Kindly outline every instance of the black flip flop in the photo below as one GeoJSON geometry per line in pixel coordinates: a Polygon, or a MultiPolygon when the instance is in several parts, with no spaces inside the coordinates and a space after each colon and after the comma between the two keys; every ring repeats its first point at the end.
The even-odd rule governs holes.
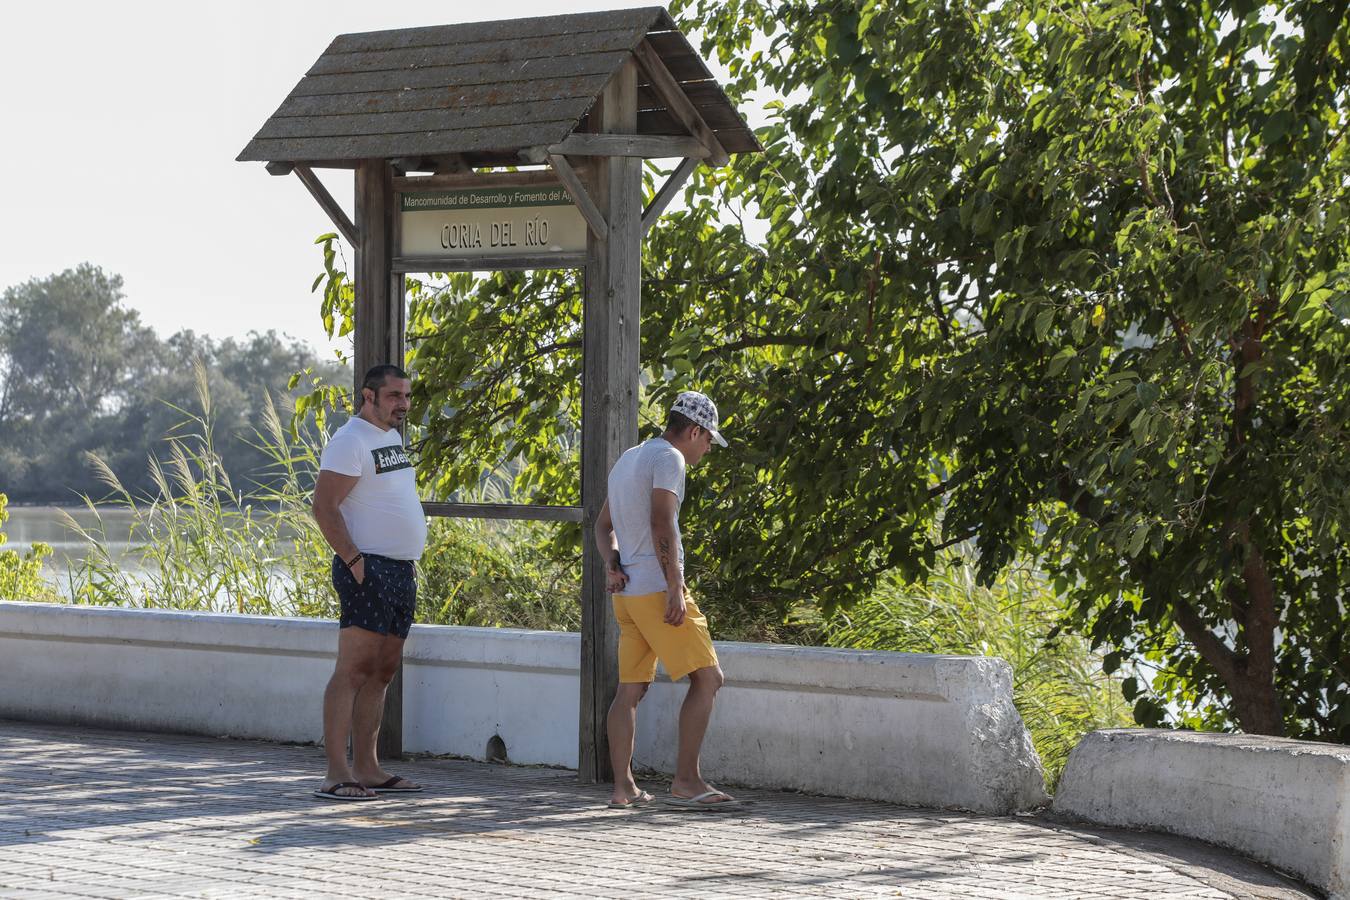
{"type": "Polygon", "coordinates": [[[359,802],[377,800],[379,796],[362,794],[338,794],[337,791],[344,788],[361,788],[365,787],[357,782],[339,782],[326,789],[317,790],[313,791],[314,796],[323,799],[335,801],[354,801],[359,802]]]}

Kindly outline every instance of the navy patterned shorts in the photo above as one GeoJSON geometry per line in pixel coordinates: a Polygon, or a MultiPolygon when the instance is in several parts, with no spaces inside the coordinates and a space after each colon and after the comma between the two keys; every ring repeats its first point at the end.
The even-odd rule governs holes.
{"type": "Polygon", "coordinates": [[[416,599],[415,562],[364,553],[364,581],[358,584],[355,577],[342,560],[335,555],[332,562],[332,581],[340,602],[340,629],[352,626],[385,635],[406,638],[414,619],[416,599]]]}

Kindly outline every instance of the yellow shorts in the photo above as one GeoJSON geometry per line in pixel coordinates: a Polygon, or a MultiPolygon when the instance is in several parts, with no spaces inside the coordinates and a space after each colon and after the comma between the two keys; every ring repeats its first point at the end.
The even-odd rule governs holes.
{"type": "Polygon", "coordinates": [[[687,600],[685,620],[680,626],[673,626],[665,623],[666,597],[664,591],[641,595],[613,595],[613,608],[620,627],[619,650],[619,674],[621,683],[648,683],[654,680],[658,657],[672,680],[677,680],[697,669],[718,665],[705,618],[692,600],[687,600]]]}

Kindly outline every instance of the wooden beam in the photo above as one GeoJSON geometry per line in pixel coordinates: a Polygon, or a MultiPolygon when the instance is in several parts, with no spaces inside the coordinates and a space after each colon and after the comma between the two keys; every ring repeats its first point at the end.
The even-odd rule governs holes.
{"type": "Polygon", "coordinates": [[[467,162],[463,154],[450,154],[446,155],[396,157],[389,160],[394,170],[395,177],[403,177],[413,172],[426,172],[438,174],[451,174],[470,173],[474,170],[467,162]]]}
{"type": "Polygon", "coordinates": [[[485,254],[481,255],[456,257],[441,256],[433,257],[395,257],[392,262],[392,271],[399,273],[415,273],[514,270],[561,269],[585,268],[587,258],[583,251],[569,252],[558,251],[506,256],[485,254]]]}
{"type": "Polygon", "coordinates": [[[449,173],[424,176],[406,176],[393,178],[393,186],[396,191],[407,193],[420,191],[475,188],[554,186],[560,184],[557,175],[550,169],[511,172],[465,173],[449,173]]]}
{"type": "MultiPolygon", "coordinates": [[[[403,366],[405,321],[402,276],[391,272],[395,196],[392,185],[392,168],[384,160],[364,160],[357,166],[355,177],[356,242],[353,352],[354,360],[354,413],[360,409],[360,386],[366,371],[372,366],[387,363],[403,366]]],[[[382,758],[389,759],[402,756],[402,666],[386,690],[383,720],[378,736],[377,751],[382,758]]]]}
{"type": "MultiPolygon", "coordinates": [[[[583,527],[581,678],[578,769],[583,783],[612,780],[606,729],[607,711],[618,685],[617,656],[618,630],[605,584],[604,562],[594,544],[594,527],[607,495],[607,475],[620,454],[637,442],[640,329],[642,162],[634,157],[594,157],[588,165],[594,170],[595,198],[608,228],[588,235],[588,260],[585,279],[583,326],[582,444],[581,448],[583,527]]],[[[602,134],[631,134],[635,132],[637,112],[637,65],[629,58],[606,86],[589,115],[590,128],[602,134]]]]}
{"type": "Polygon", "coordinates": [[[284,176],[290,174],[294,167],[292,163],[286,162],[274,161],[266,163],[265,168],[269,175],[276,176],[284,176]]]}
{"type": "Polygon", "coordinates": [[[457,503],[423,501],[422,505],[425,515],[439,517],[457,517],[491,519],[510,519],[567,522],[583,522],[583,509],[579,506],[557,506],[510,504],[457,503]]]}
{"type": "Polygon", "coordinates": [[[349,246],[357,247],[361,241],[356,227],[309,166],[297,163],[293,168],[294,172],[328,216],[349,246]]]}
{"type": "Polygon", "coordinates": [[[592,156],[616,156],[650,158],[692,157],[703,158],[710,155],[709,149],[693,137],[659,135],[619,135],[574,133],[559,143],[548,147],[549,154],[592,156]]]}
{"type": "Polygon", "coordinates": [[[472,173],[473,170],[463,154],[451,154],[443,157],[435,157],[432,161],[435,166],[435,174],[455,174],[472,173]]]}
{"type": "Polygon", "coordinates": [[[658,53],[644,37],[634,51],[636,58],[657,92],[665,102],[668,111],[688,129],[690,133],[710,150],[709,161],[714,165],[721,166],[729,163],[729,156],[712,130],[707,124],[662,61],[658,53]]]}
{"type": "Polygon", "coordinates": [[[592,236],[606,235],[609,226],[603,213],[590,196],[586,188],[567,159],[557,155],[550,155],[548,159],[562,184],[566,189],[588,224],[592,236]]]}
{"type": "Polygon", "coordinates": [[[520,159],[528,163],[535,164],[543,164],[548,162],[549,151],[547,145],[536,145],[526,147],[518,151],[518,155],[520,159]]]}
{"type": "Polygon", "coordinates": [[[394,193],[392,186],[392,168],[383,160],[363,160],[356,170],[356,224],[354,228],[356,252],[353,365],[357,388],[354,395],[354,405],[359,407],[361,378],[370,367],[384,363],[403,364],[403,336],[399,327],[402,317],[402,297],[394,297],[391,266],[393,245],[394,193]]]}
{"type": "Polygon", "coordinates": [[[694,158],[686,158],[667,179],[663,185],[643,212],[641,218],[643,235],[650,229],[679,191],[698,165],[699,160],[694,158]]]}

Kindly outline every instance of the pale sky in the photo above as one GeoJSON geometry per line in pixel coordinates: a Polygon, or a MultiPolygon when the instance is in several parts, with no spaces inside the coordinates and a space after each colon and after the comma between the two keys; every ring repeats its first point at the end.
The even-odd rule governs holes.
{"type": "MultiPolygon", "coordinates": [[[[648,5],[620,0],[521,0],[501,5],[410,0],[384,6],[340,0],[322,3],[240,0],[225,4],[171,2],[57,2],[6,4],[0,14],[0,167],[0,289],[89,261],[125,278],[126,303],[163,337],[185,327],[217,337],[273,328],[329,353],[311,286],[322,265],[313,238],[334,228],[296,177],[269,177],[260,163],[238,163],[233,160],[336,34],[341,33],[648,5]]],[[[351,172],[327,170],[320,173],[336,198],[351,212],[351,172]]]]}

